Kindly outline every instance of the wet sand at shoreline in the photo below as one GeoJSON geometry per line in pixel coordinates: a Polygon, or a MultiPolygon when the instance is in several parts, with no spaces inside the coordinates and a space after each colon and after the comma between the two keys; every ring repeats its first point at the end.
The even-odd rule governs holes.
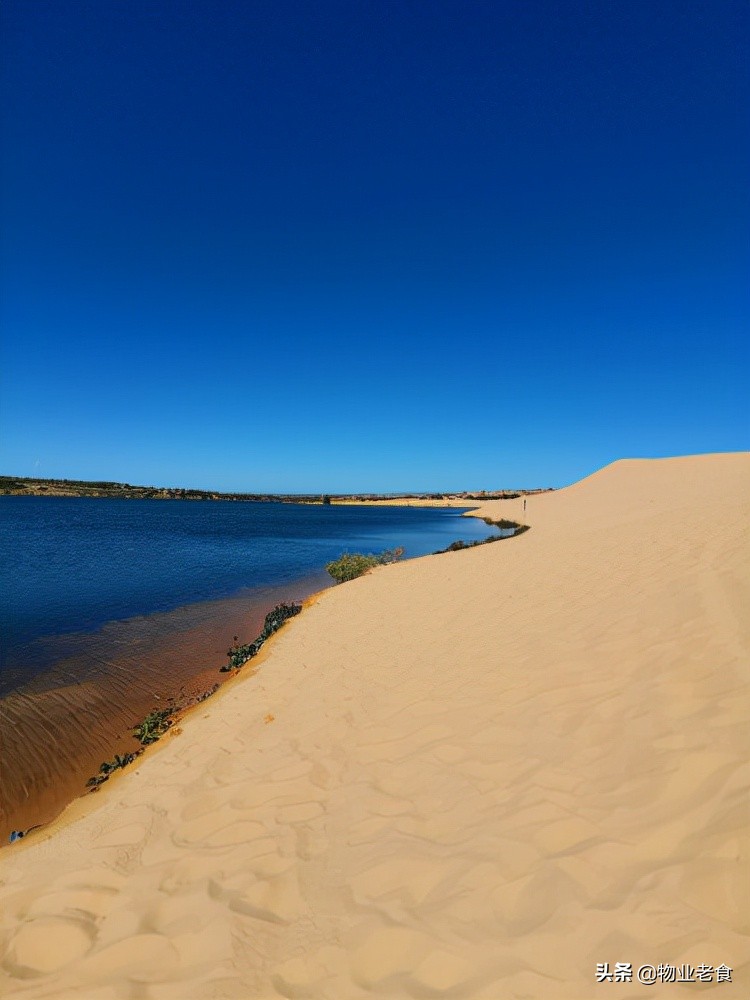
{"type": "MultiPolygon", "coordinates": [[[[595,983],[596,963],[728,965],[734,981],[713,986],[725,1000],[747,996],[750,944],[746,915],[750,666],[748,539],[750,456],[737,454],[617,463],[567,489],[527,500],[528,532],[503,542],[389,566],[323,594],[276,637],[256,672],[242,675],[184,721],[182,736],[167,741],[83,808],[78,803],[46,831],[2,852],[0,986],[10,998],[192,1000],[197,998],[351,1000],[368,997],[488,1000],[576,1000],[601,994],[616,1000],[692,995],[710,984],[595,983]]],[[[521,500],[489,502],[475,513],[495,519],[525,520],[521,500]]]]}
{"type": "Polygon", "coordinates": [[[175,705],[190,707],[197,698],[229,677],[219,672],[234,634],[249,642],[261,632],[265,615],[278,602],[304,599],[325,585],[322,575],[289,585],[251,589],[236,597],[198,603],[170,611],[110,623],[93,633],[47,639],[41,644],[48,659],[55,655],[55,666],[0,698],[4,765],[0,769],[0,844],[6,844],[11,830],[25,830],[51,821],[68,803],[85,792],[86,779],[99,772],[100,764],[117,753],[135,752],[140,745],[132,735],[132,727],[154,709],[175,705]]]}

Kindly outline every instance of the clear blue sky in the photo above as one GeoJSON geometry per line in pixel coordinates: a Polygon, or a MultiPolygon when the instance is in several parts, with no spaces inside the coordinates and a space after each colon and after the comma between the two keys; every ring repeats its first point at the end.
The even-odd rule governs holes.
{"type": "Polygon", "coordinates": [[[727,0],[453,0],[221,0],[4,0],[1,472],[14,474],[252,490],[381,491],[564,485],[617,458],[748,448],[749,162],[748,5],[727,0]]]}

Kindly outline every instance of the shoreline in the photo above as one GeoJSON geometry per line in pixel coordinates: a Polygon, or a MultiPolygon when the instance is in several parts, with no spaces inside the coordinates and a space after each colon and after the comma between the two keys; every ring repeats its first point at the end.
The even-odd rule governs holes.
{"type": "Polygon", "coordinates": [[[14,772],[6,769],[3,775],[3,809],[0,813],[0,849],[21,847],[21,840],[9,845],[9,832],[40,826],[22,838],[24,844],[50,827],[63,810],[80,798],[89,799],[93,792],[85,787],[87,779],[97,774],[102,760],[142,749],[132,733],[133,727],[153,709],[178,705],[181,718],[219,692],[231,675],[220,670],[226,660],[226,650],[236,630],[260,632],[265,614],[294,593],[301,602],[320,590],[311,588],[312,578],[307,576],[290,585],[254,588],[233,597],[216,599],[110,623],[92,633],[81,633],[69,638],[74,652],[65,656],[50,669],[29,679],[0,698],[0,711],[5,729],[4,754],[14,759],[14,772]],[[110,650],[105,666],[99,667],[100,648],[110,650]]]}
{"type": "MultiPolygon", "coordinates": [[[[0,890],[5,951],[0,980],[14,999],[54,992],[61,1000],[100,1000],[136,982],[156,1000],[223,995],[250,1000],[295,996],[325,1000],[428,996],[490,1000],[500,996],[574,1000],[591,994],[596,962],[725,963],[735,974],[721,989],[727,1000],[745,995],[750,958],[739,888],[749,869],[739,841],[747,801],[748,629],[742,610],[749,595],[746,513],[750,492],[750,455],[619,462],[566,489],[528,501],[529,531],[513,545],[480,545],[459,556],[429,556],[394,564],[318,594],[234,685],[184,721],[183,732],[121,776],[86,815],[72,815],[4,853],[6,876],[0,890]],[[710,516],[719,498],[722,521],[710,516]]],[[[520,502],[501,501],[508,518],[519,522],[520,502]]],[[[497,516],[496,504],[468,511],[469,516],[497,516]]]]}
{"type": "MultiPolygon", "coordinates": [[[[38,764],[23,768],[17,763],[13,782],[5,780],[3,801],[7,811],[0,810],[0,852],[11,847],[15,850],[42,837],[77,800],[88,800],[121,777],[120,768],[94,790],[84,785],[99,772],[100,762],[118,754],[137,753],[137,758],[121,771],[135,769],[144,751],[131,733],[136,722],[158,707],[175,706],[174,723],[158,743],[170,738],[183,721],[222,691],[237,672],[222,672],[219,651],[214,651],[217,662],[201,669],[165,670],[163,677],[139,664],[139,673],[133,675],[145,694],[135,700],[129,691],[126,723],[124,712],[111,709],[120,700],[112,685],[134,658],[118,663],[117,656],[105,671],[89,679],[82,677],[69,656],[41,675],[31,676],[19,687],[2,694],[0,709],[9,733],[16,729],[37,730],[38,764]],[[58,770],[51,774],[41,755],[47,747],[58,757],[58,770]],[[65,718],[54,721],[55,705],[49,703],[59,692],[57,714],[64,710],[65,718]],[[52,743],[48,737],[51,714],[56,728],[52,743]],[[9,844],[9,834],[19,829],[23,836],[9,844]],[[88,737],[82,741],[78,733],[81,725],[87,726],[88,737]],[[157,687],[159,694],[146,694],[145,690],[157,687]],[[75,681],[63,680],[66,675],[78,677],[75,681]]],[[[312,578],[306,575],[293,584],[258,587],[238,596],[198,602],[169,611],[142,615],[120,622],[110,622],[93,632],[62,637],[85,648],[105,633],[165,621],[163,637],[149,640],[146,660],[155,663],[163,658],[182,667],[195,660],[194,644],[201,638],[171,623],[188,613],[209,614],[211,632],[217,633],[219,619],[228,615],[223,609],[239,608],[232,618],[242,617],[242,623],[225,621],[227,635],[235,634],[233,630],[259,632],[263,616],[276,604],[288,599],[288,591],[304,591],[299,599],[304,608],[336,583],[309,591],[312,578]]],[[[28,753],[11,741],[7,756],[19,761],[28,757],[28,753]]],[[[431,507],[466,507],[466,503],[431,501],[431,507]]],[[[405,497],[401,506],[424,506],[405,497]]],[[[468,508],[463,516],[474,516],[478,508],[468,508]]],[[[496,528],[495,522],[485,517],[486,524],[496,528]]],[[[248,662],[242,670],[255,670],[248,662]]],[[[132,639],[119,643],[130,646],[132,639]]],[[[87,654],[79,652],[78,661],[87,654]]],[[[150,754],[156,744],[147,748],[150,754]]]]}
{"type": "MultiPolygon", "coordinates": [[[[173,739],[179,739],[184,733],[183,725],[196,718],[199,712],[207,709],[206,700],[185,705],[175,711],[172,724],[162,737],[152,744],[141,748],[135,761],[126,768],[117,770],[94,792],[85,790],[67,801],[66,805],[50,819],[12,844],[5,840],[0,846],[0,861],[6,859],[10,850],[15,854],[51,840],[58,834],[85,817],[89,816],[115,797],[123,782],[128,778],[141,776],[139,768],[146,762],[155,760],[173,739]]],[[[232,688],[240,682],[241,676],[248,680],[256,675],[270,655],[274,642],[280,637],[278,632],[266,639],[258,654],[240,668],[231,672],[221,673],[217,667],[215,671],[218,685],[210,697],[212,706],[229,696],[232,688]]],[[[325,588],[301,599],[303,611],[314,604],[329,588],[325,588]]]]}

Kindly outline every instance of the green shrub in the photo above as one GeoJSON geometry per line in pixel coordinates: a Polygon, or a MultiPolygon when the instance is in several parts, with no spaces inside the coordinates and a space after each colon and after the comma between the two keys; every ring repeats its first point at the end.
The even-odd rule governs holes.
{"type": "Polygon", "coordinates": [[[515,529],[512,535],[492,535],[487,538],[468,542],[458,540],[452,543],[446,548],[438,551],[433,554],[441,554],[447,552],[459,551],[464,549],[492,543],[509,538],[514,537],[528,530],[529,526],[510,521],[504,520],[498,522],[494,522],[488,519],[484,519],[487,523],[506,530],[511,528],[515,529]]]}
{"type": "MultiPolygon", "coordinates": [[[[122,755],[115,754],[113,761],[106,761],[101,764],[98,774],[88,779],[85,786],[97,791],[101,784],[107,781],[112,773],[118,769],[124,768],[134,761],[138,754],[134,753],[126,753],[122,755]]],[[[142,754],[142,750],[137,752],[142,754]]]]}
{"type": "Polygon", "coordinates": [[[281,603],[266,615],[263,629],[259,636],[250,644],[239,644],[238,636],[234,635],[234,641],[227,653],[228,663],[220,668],[220,672],[227,672],[233,669],[238,669],[246,662],[257,654],[265,641],[272,635],[281,628],[286,621],[300,613],[302,609],[301,605],[293,603],[289,604],[281,603]]]}
{"type": "Polygon", "coordinates": [[[159,710],[155,710],[148,714],[143,721],[134,727],[133,731],[135,736],[143,746],[149,745],[157,741],[168,729],[172,724],[171,719],[174,709],[170,708],[159,710]]]}
{"type": "Polygon", "coordinates": [[[278,605],[270,612],[266,615],[265,619],[264,628],[259,638],[264,641],[277,631],[286,621],[300,613],[302,609],[301,604],[285,604],[283,603],[278,605]]]}
{"type": "Polygon", "coordinates": [[[326,565],[326,570],[338,584],[357,578],[376,566],[395,562],[404,555],[404,548],[397,548],[392,550],[385,550],[379,554],[345,553],[336,560],[326,565]]]}
{"type": "Polygon", "coordinates": [[[134,760],[136,755],[133,753],[127,753],[122,755],[115,754],[113,761],[107,761],[102,764],[99,769],[101,774],[108,775],[118,769],[124,768],[134,760]]]}
{"type": "Polygon", "coordinates": [[[378,558],[374,555],[366,555],[359,553],[352,554],[344,553],[338,559],[326,565],[326,571],[338,584],[358,577],[379,564],[378,558]]]}

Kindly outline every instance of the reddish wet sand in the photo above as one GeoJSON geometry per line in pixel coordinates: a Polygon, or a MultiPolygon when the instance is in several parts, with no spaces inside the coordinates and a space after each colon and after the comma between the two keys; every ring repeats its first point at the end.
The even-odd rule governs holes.
{"type": "Polygon", "coordinates": [[[90,636],[61,637],[57,642],[62,655],[54,668],[0,699],[0,728],[2,732],[2,753],[0,757],[0,844],[7,843],[11,830],[24,830],[53,820],[70,801],[87,792],[86,781],[115,753],[135,752],[139,747],[131,728],[153,709],[169,706],[188,708],[231,675],[219,672],[234,635],[247,642],[260,633],[266,612],[281,601],[300,600],[321,587],[319,577],[291,585],[248,592],[240,597],[192,605],[164,613],[111,623],[90,636]]]}

